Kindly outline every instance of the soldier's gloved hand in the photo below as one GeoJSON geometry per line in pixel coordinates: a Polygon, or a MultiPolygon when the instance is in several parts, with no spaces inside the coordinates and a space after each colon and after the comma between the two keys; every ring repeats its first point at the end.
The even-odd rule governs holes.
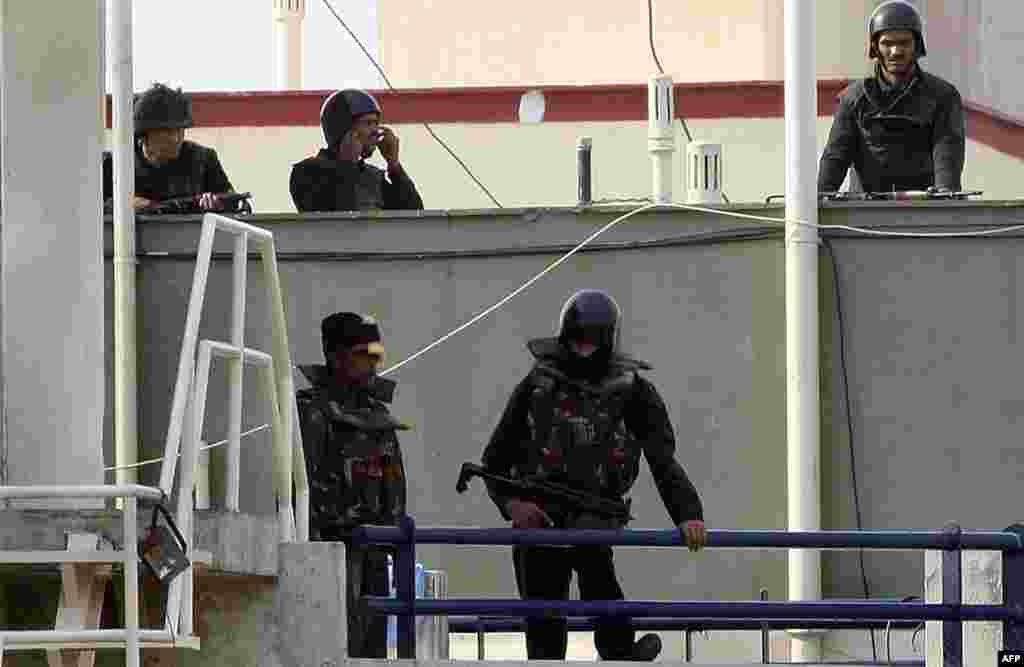
{"type": "Polygon", "coordinates": [[[705,546],[707,537],[704,522],[700,520],[690,520],[680,523],[677,527],[681,534],[682,538],[686,543],[690,551],[695,552],[700,550],[705,546]]]}
{"type": "Polygon", "coordinates": [[[532,528],[553,527],[554,523],[548,515],[535,503],[518,499],[511,499],[506,505],[505,510],[512,519],[514,528],[532,528]]]}
{"type": "Polygon", "coordinates": [[[201,194],[199,198],[199,205],[202,210],[223,210],[224,206],[220,196],[213,193],[207,192],[201,194]]]}

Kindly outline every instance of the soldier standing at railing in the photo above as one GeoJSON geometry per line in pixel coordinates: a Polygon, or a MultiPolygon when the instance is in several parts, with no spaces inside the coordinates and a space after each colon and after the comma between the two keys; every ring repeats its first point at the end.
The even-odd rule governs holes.
{"type": "MultiPolygon", "coordinates": [[[[675,438],[666,407],[654,386],[637,372],[650,366],[616,353],[621,311],[608,294],[597,290],[582,290],[571,297],[561,311],[558,337],[532,340],[527,347],[537,360],[532,372],[516,387],[481,460],[490,472],[519,478],[536,476],[591,494],[618,500],[630,490],[638,474],[641,454],[646,458],[662,500],[691,551],[701,549],[706,540],[702,505],[697,491],[674,456],[675,438]]],[[[582,600],[624,600],[615,572],[611,546],[516,546],[512,555],[521,598],[567,600],[572,572],[576,571],[582,600]]],[[[560,503],[508,495],[508,487],[488,481],[488,491],[503,517],[519,528],[620,528],[626,520],[606,518],[560,503]]],[[[661,640],[656,634],[646,634],[636,642],[627,618],[600,620],[595,632],[595,646],[602,659],[652,661],[661,650],[661,640]]],[[[567,645],[567,627],[565,619],[528,619],[526,634],[528,658],[565,660],[567,645]]]]}
{"type": "Polygon", "coordinates": [[[395,431],[408,428],[390,416],[387,406],[393,397],[394,382],[375,375],[384,353],[379,327],[372,318],[349,312],[333,314],[322,321],[322,345],[327,364],[299,367],[314,386],[298,392],[299,417],[310,482],[310,540],[346,541],[348,632],[349,657],[387,658],[387,616],[359,613],[356,602],[364,595],[387,596],[389,592],[387,565],[388,548],[373,545],[355,546],[348,540],[352,528],[361,524],[396,524],[406,508],[406,482],[401,451],[395,431]]]}

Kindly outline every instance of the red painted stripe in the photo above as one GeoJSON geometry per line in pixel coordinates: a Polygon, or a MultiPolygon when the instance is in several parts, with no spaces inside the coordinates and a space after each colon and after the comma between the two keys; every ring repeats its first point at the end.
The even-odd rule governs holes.
{"type": "MultiPolygon", "coordinates": [[[[422,122],[445,123],[489,123],[516,122],[520,96],[531,87],[420,88],[395,91],[373,91],[385,110],[386,122],[399,124],[422,122]]],[[[317,126],[320,106],[331,91],[256,91],[235,93],[202,92],[192,94],[194,119],[196,127],[317,126]]],[[[677,110],[684,118],[779,118],[784,114],[784,82],[762,81],[675,84],[677,110]]],[[[540,87],[545,96],[545,122],[640,121],[647,119],[647,86],[631,84],[540,87]]],[[[972,139],[1019,159],[1024,159],[1024,123],[977,105],[968,104],[968,131],[972,139]]],[[[836,109],[836,98],[848,82],[844,80],[818,81],[818,114],[829,117],[836,109]]],[[[107,128],[111,122],[111,102],[107,98],[107,128]]]]}

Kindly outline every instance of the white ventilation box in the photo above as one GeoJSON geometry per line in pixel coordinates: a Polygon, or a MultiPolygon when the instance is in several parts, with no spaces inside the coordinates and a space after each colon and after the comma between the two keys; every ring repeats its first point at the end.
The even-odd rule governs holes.
{"type": "Polygon", "coordinates": [[[717,204],[723,202],[722,191],[722,186],[724,178],[724,166],[722,156],[722,145],[718,143],[695,141],[688,143],[686,151],[686,167],[683,171],[686,176],[687,204],[717,204]]]}

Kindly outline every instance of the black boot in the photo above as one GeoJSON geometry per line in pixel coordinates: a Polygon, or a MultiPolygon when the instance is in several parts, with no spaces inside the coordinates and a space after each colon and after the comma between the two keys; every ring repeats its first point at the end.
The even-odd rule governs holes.
{"type": "Polygon", "coordinates": [[[631,661],[654,661],[659,654],[662,648],[662,643],[659,635],[652,633],[647,633],[640,637],[633,645],[631,661]]]}

